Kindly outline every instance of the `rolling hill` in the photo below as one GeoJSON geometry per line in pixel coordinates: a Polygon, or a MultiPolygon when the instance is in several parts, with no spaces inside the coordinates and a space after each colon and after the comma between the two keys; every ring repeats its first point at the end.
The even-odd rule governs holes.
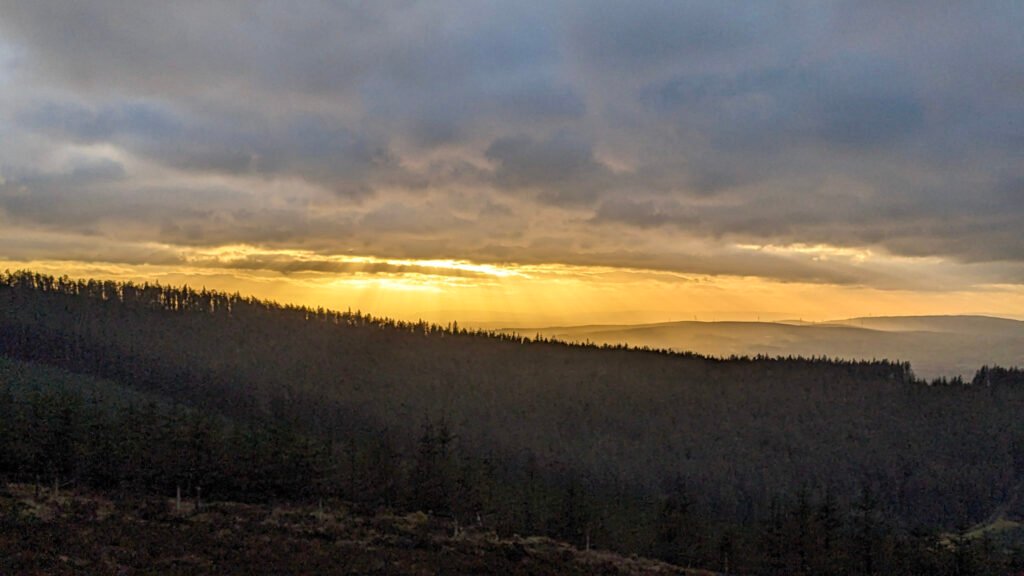
{"type": "Polygon", "coordinates": [[[499,332],[533,336],[537,334],[570,342],[590,342],[598,344],[617,344],[692,352],[719,357],[764,355],[779,356],[827,357],[846,359],[887,359],[909,361],[917,375],[925,378],[971,376],[982,365],[1024,365],[1024,322],[1001,318],[978,316],[920,316],[855,318],[822,323],[754,322],[704,322],[690,321],[635,325],[597,325],[504,329],[499,332]]]}

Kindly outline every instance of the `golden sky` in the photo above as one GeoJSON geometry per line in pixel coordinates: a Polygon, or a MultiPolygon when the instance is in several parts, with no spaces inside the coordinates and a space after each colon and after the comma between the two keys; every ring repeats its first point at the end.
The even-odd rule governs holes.
{"type": "Polygon", "coordinates": [[[994,285],[957,290],[911,290],[870,288],[865,286],[780,281],[750,276],[683,274],[677,272],[606,266],[485,264],[454,260],[420,260],[343,256],[329,257],[293,250],[266,251],[242,244],[212,249],[186,250],[183,264],[159,265],[44,260],[0,262],[0,268],[16,269],[27,268],[48,274],[172,284],[249,294],[282,302],[344,310],[349,309],[409,320],[423,319],[441,323],[457,321],[465,325],[532,327],[595,323],[638,323],[680,320],[792,320],[821,321],[863,316],[952,314],[985,314],[1019,318],[1024,305],[1024,290],[1014,285],[994,285]],[[280,267],[298,263],[292,273],[256,265],[261,258],[280,267]]]}
{"type": "Polygon", "coordinates": [[[1024,182],[1020,130],[1024,124],[1023,3],[953,4],[936,11],[929,3],[809,3],[798,10],[717,2],[454,2],[260,3],[252,7],[225,2],[0,2],[0,266],[62,274],[205,286],[291,302],[437,321],[549,324],[687,319],[834,319],[864,315],[981,314],[1024,317],[1024,182]]]}

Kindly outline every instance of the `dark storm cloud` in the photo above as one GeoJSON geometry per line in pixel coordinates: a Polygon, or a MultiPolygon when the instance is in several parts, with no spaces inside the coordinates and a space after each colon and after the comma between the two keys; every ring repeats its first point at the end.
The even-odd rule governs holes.
{"type": "Polygon", "coordinates": [[[53,259],[55,254],[59,254],[61,260],[83,262],[102,262],[135,265],[182,265],[186,262],[177,251],[164,247],[131,243],[122,244],[101,242],[83,242],[81,237],[73,236],[57,236],[42,234],[5,234],[0,232],[5,250],[4,258],[16,261],[48,260],[53,259]]]}
{"type": "Polygon", "coordinates": [[[667,65],[673,65],[686,58],[698,60],[745,51],[756,41],[763,18],[773,19],[769,12],[740,2],[653,2],[631,3],[600,0],[595,2],[576,3],[572,8],[575,23],[570,26],[571,37],[581,57],[607,67],[644,72],[667,65]]]}
{"type": "Polygon", "coordinates": [[[179,136],[183,129],[182,122],[170,112],[159,107],[141,102],[107,104],[96,110],[75,102],[66,103],[44,102],[33,106],[20,112],[18,120],[23,129],[37,131],[58,138],[64,138],[77,142],[88,143],[101,142],[127,136],[139,136],[149,139],[160,139],[179,136]]]}
{"type": "Polygon", "coordinates": [[[710,136],[716,150],[733,153],[756,151],[770,147],[810,144],[854,148],[881,148],[913,136],[924,124],[923,102],[896,68],[873,63],[841,59],[824,64],[775,68],[736,75],[706,74],[685,74],[649,88],[641,96],[641,101],[651,107],[654,113],[673,118],[683,130],[695,129],[710,136]]]}
{"type": "Polygon", "coordinates": [[[53,138],[82,143],[115,143],[157,162],[185,170],[242,175],[295,175],[345,195],[369,194],[370,179],[398,176],[400,171],[386,143],[373,142],[366,136],[329,117],[297,113],[279,121],[253,112],[239,111],[228,108],[191,110],[191,115],[185,117],[156,105],[143,102],[120,103],[92,109],[75,104],[48,102],[27,109],[18,119],[22,128],[37,131],[53,138]]]}
{"type": "Polygon", "coordinates": [[[226,260],[211,258],[204,260],[191,260],[190,265],[207,265],[221,268],[271,271],[289,274],[305,273],[305,272],[353,275],[389,275],[410,274],[481,279],[489,276],[483,273],[447,267],[430,266],[384,262],[368,262],[348,261],[326,258],[304,258],[298,259],[290,255],[252,255],[241,258],[226,260]]]}
{"type": "MultiPolygon", "coordinates": [[[[735,274],[740,264],[717,266],[645,248],[686,235],[728,248],[734,244],[826,244],[967,262],[1024,262],[1024,167],[1024,66],[1024,5],[1013,2],[642,2],[588,1],[485,3],[388,1],[376,2],[20,2],[0,0],[0,178],[1,216],[17,223],[110,234],[196,245],[230,242],[327,247],[448,257],[447,251],[523,261],[604,262],[600,254],[626,254],[643,266],[735,274]],[[289,200],[281,182],[302,182],[326,193],[317,212],[289,200]],[[68,161],[61,150],[95,156],[97,146],[121,151],[106,160],[68,161]],[[185,177],[224,177],[215,187],[184,184],[185,177]],[[149,165],[172,172],[156,187],[149,165]]],[[[755,254],[741,264],[768,277],[806,277],[838,283],[882,281],[863,269],[786,272],[765,254],[755,254]]]]}
{"type": "Polygon", "coordinates": [[[485,150],[485,155],[497,165],[495,172],[495,183],[501,188],[514,190],[532,189],[541,191],[540,199],[557,204],[568,204],[591,201],[597,192],[611,184],[612,175],[606,168],[596,161],[589,143],[559,132],[549,139],[539,140],[524,136],[510,136],[497,139],[485,150]]]}
{"type": "Polygon", "coordinates": [[[692,226],[698,222],[692,213],[686,211],[677,203],[672,202],[634,201],[626,199],[613,199],[603,203],[598,209],[592,221],[596,223],[614,222],[627,224],[641,228],[651,228],[665,225],[686,226],[692,226]]]}

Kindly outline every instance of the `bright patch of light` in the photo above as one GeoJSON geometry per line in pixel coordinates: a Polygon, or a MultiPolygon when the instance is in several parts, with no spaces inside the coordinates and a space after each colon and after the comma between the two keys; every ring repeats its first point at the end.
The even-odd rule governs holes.
{"type": "Polygon", "coordinates": [[[357,273],[362,269],[370,270],[377,266],[393,267],[394,271],[412,274],[445,276],[449,273],[464,273],[495,278],[528,277],[525,273],[513,267],[478,263],[463,260],[443,259],[432,259],[428,260],[381,258],[371,256],[327,255],[310,251],[290,249],[264,249],[249,245],[237,244],[204,249],[196,249],[185,255],[186,260],[191,264],[213,265],[218,264],[227,266],[249,263],[257,263],[260,259],[292,262],[298,264],[336,265],[357,273]]]}
{"type": "Polygon", "coordinates": [[[857,262],[864,262],[872,258],[875,254],[869,249],[834,246],[826,244],[815,244],[795,243],[786,245],[766,244],[736,244],[736,247],[743,250],[763,252],[777,254],[792,254],[809,255],[815,260],[827,260],[833,257],[845,258],[857,262]]]}
{"type": "Polygon", "coordinates": [[[381,261],[389,264],[398,265],[412,265],[453,270],[458,270],[478,273],[490,276],[501,277],[509,277],[516,276],[525,277],[526,275],[516,270],[488,264],[478,264],[466,261],[454,260],[388,260],[381,261]]]}

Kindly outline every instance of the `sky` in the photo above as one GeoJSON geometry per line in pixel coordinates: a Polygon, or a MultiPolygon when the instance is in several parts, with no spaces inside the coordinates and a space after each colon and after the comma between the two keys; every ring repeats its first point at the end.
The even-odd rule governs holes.
{"type": "Polygon", "coordinates": [[[291,302],[415,319],[520,324],[798,318],[820,320],[866,315],[979,313],[1024,318],[1024,5],[1014,0],[901,2],[559,1],[475,2],[388,0],[370,2],[196,1],[0,1],[0,269],[205,286],[291,302]]]}

